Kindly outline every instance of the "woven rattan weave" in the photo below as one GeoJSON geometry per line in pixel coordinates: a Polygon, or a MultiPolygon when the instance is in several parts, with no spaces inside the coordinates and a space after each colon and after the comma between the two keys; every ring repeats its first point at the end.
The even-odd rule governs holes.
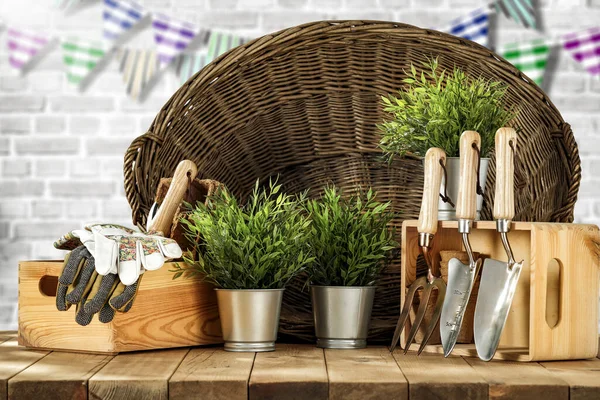
{"type": "MultiPolygon", "coordinates": [[[[376,126],[384,118],[379,96],[398,90],[411,63],[418,66],[434,55],[445,68],[461,67],[470,76],[482,76],[508,83],[508,105],[519,110],[514,126],[520,127],[516,203],[518,220],[571,222],[580,181],[580,159],[571,129],[543,91],[506,61],[487,49],[472,42],[445,34],[398,23],[355,21],[310,23],[265,36],[228,52],[204,68],[179,89],[163,107],[146,133],[135,140],[125,155],[125,187],[135,223],[144,223],[160,178],[172,174],[179,161],[189,158],[198,164],[199,176],[224,182],[236,195],[246,196],[256,180],[280,174],[280,181],[290,193],[313,188],[312,195],[326,183],[332,182],[343,188],[373,186],[380,200],[392,202],[394,211],[401,212],[393,223],[398,227],[404,219],[418,218],[423,172],[420,160],[410,158],[384,162],[378,147],[379,135],[376,126]]],[[[388,267],[379,285],[372,323],[371,340],[390,340],[399,311],[399,266],[396,262],[388,267]]],[[[280,332],[298,338],[311,339],[313,334],[310,298],[299,280],[286,291],[280,332]]],[[[488,177],[482,218],[490,219],[496,166],[492,160],[488,177]]]]}

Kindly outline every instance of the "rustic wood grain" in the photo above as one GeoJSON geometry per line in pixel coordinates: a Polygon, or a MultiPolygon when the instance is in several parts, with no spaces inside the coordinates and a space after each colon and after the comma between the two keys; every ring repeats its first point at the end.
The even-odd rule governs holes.
{"type": "Polygon", "coordinates": [[[599,335],[598,344],[598,349],[597,358],[599,358],[600,360],[600,337],[599,335]]]}
{"type": "Polygon", "coordinates": [[[169,399],[173,400],[182,399],[246,400],[248,396],[248,384],[255,357],[255,353],[245,353],[227,352],[220,348],[209,348],[207,349],[193,349],[186,356],[169,381],[169,399]]]}
{"type": "Polygon", "coordinates": [[[543,362],[539,364],[547,369],[554,377],[568,383],[570,387],[570,400],[595,400],[600,399],[600,359],[589,359],[591,360],[543,362]]]}
{"type": "Polygon", "coordinates": [[[111,360],[112,356],[55,352],[48,355],[9,380],[8,385],[8,398],[16,400],[25,399],[47,400],[52,399],[80,399],[84,400],[88,398],[88,380],[107,363],[111,360]]]}
{"type": "Polygon", "coordinates": [[[4,342],[10,339],[16,338],[17,336],[16,332],[12,331],[0,331],[0,343],[4,342]]]}
{"type": "Polygon", "coordinates": [[[257,353],[250,379],[249,388],[249,399],[274,399],[283,400],[302,399],[319,400],[328,398],[328,379],[323,350],[317,348],[313,346],[291,345],[278,345],[276,352],[264,353],[257,353]]]}
{"type": "Polygon", "coordinates": [[[469,364],[460,357],[452,356],[445,358],[439,355],[423,353],[418,357],[415,352],[409,352],[406,356],[400,351],[396,351],[393,355],[407,380],[409,385],[409,399],[414,400],[444,399],[449,400],[475,400],[488,398],[488,384],[475,371],[469,364]]]}
{"type": "Polygon", "coordinates": [[[554,376],[542,366],[536,363],[508,362],[484,362],[477,358],[465,358],[465,361],[471,365],[474,369],[489,385],[489,400],[526,400],[537,398],[548,400],[569,400],[569,385],[565,381],[554,376]]]}
{"type": "Polygon", "coordinates": [[[20,372],[44,357],[49,353],[45,351],[41,351],[27,350],[19,347],[15,338],[12,338],[0,344],[0,400],[6,400],[8,396],[8,380],[20,372]]]}
{"type": "Polygon", "coordinates": [[[189,349],[178,349],[138,353],[124,354],[116,356],[89,380],[89,399],[112,399],[168,399],[168,381],[175,371],[187,353],[189,349]]]}
{"type": "Polygon", "coordinates": [[[355,350],[325,350],[325,356],[329,381],[329,399],[351,400],[388,399],[408,399],[408,383],[388,349],[383,347],[371,347],[359,351],[355,350]]]}

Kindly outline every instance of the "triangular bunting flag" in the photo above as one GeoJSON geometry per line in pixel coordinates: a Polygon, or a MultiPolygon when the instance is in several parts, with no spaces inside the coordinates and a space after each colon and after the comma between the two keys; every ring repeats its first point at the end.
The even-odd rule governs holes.
{"type": "Polygon", "coordinates": [[[107,48],[112,48],[124,34],[133,28],[135,24],[142,20],[147,13],[143,7],[132,1],[128,0],[104,0],[104,10],[103,14],[104,26],[103,36],[108,45],[107,48]]]}
{"type": "Polygon", "coordinates": [[[77,85],[89,75],[101,60],[105,57],[106,53],[103,48],[102,43],[72,38],[67,40],[63,44],[64,55],[63,59],[66,66],[68,81],[73,84],[77,85]]]}
{"type": "Polygon", "coordinates": [[[498,53],[522,72],[530,78],[537,84],[541,86],[543,82],[543,78],[549,56],[551,52],[553,41],[548,39],[538,39],[528,42],[516,43],[503,46],[498,49],[498,53]]]}
{"type": "Polygon", "coordinates": [[[7,44],[9,55],[9,64],[17,71],[22,72],[29,62],[30,63],[50,42],[46,35],[31,30],[21,29],[10,27],[7,32],[7,44]]]}
{"type": "Polygon", "coordinates": [[[532,0],[497,0],[496,5],[496,9],[501,11],[506,16],[526,27],[536,29],[536,19],[534,7],[532,0]]]}
{"type": "Polygon", "coordinates": [[[577,61],[590,73],[594,75],[600,74],[600,27],[595,27],[582,32],[569,34],[563,37],[563,43],[564,49],[570,53],[573,58],[577,61]]]}
{"type": "Polygon", "coordinates": [[[154,50],[124,49],[120,51],[119,60],[119,69],[123,76],[123,80],[126,85],[126,92],[134,99],[139,99],[148,85],[157,74],[159,70],[158,53],[154,50]]]}
{"type": "Polygon", "coordinates": [[[184,51],[201,30],[197,27],[190,23],[174,19],[162,14],[153,14],[153,25],[159,60],[159,64],[161,69],[166,67],[178,56],[184,51]]]}
{"type": "Polygon", "coordinates": [[[489,38],[488,33],[489,23],[489,19],[491,11],[488,7],[483,7],[473,11],[467,15],[454,20],[445,28],[439,30],[459,37],[473,41],[487,47],[489,38]]]}
{"type": "Polygon", "coordinates": [[[208,46],[206,60],[206,64],[210,63],[219,56],[227,51],[232,49],[248,41],[236,35],[224,33],[216,32],[211,32],[208,41],[208,46]]]}
{"type": "Polygon", "coordinates": [[[206,65],[206,55],[202,54],[185,54],[181,56],[178,70],[179,70],[180,81],[182,85],[186,83],[188,79],[192,77],[192,76],[206,65]]]}

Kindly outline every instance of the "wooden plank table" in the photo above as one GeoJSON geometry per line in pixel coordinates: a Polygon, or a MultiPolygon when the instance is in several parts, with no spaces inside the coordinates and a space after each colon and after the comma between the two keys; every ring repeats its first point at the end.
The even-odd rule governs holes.
{"type": "Polygon", "coordinates": [[[583,400],[600,399],[600,359],[533,363],[523,363],[494,361],[486,363],[474,358],[454,356],[444,358],[436,354],[417,355],[412,351],[405,355],[400,351],[390,354],[385,347],[375,346],[362,350],[322,350],[310,345],[279,344],[275,353],[227,353],[219,347],[189,348],[146,352],[126,353],[115,356],[29,350],[18,346],[14,332],[0,332],[0,399],[229,399],[348,399],[506,399],[583,400]]]}

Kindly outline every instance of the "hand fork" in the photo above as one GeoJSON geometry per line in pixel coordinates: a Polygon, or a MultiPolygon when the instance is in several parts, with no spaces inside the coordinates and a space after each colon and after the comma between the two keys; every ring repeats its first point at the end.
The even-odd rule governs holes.
{"type": "Polygon", "coordinates": [[[423,351],[435,328],[439,319],[446,290],[446,284],[440,277],[435,275],[433,271],[433,262],[430,251],[433,238],[437,231],[438,221],[438,196],[441,183],[442,173],[445,167],[446,156],[443,150],[438,148],[430,148],[425,157],[425,170],[423,196],[418,223],[419,245],[428,267],[427,275],[419,278],[412,283],[407,294],[394,334],[390,351],[394,351],[406,324],[415,295],[418,289],[423,289],[419,306],[404,348],[404,354],[406,354],[423,320],[431,293],[434,289],[438,289],[438,296],[432,317],[418,351],[418,355],[423,351]]]}

